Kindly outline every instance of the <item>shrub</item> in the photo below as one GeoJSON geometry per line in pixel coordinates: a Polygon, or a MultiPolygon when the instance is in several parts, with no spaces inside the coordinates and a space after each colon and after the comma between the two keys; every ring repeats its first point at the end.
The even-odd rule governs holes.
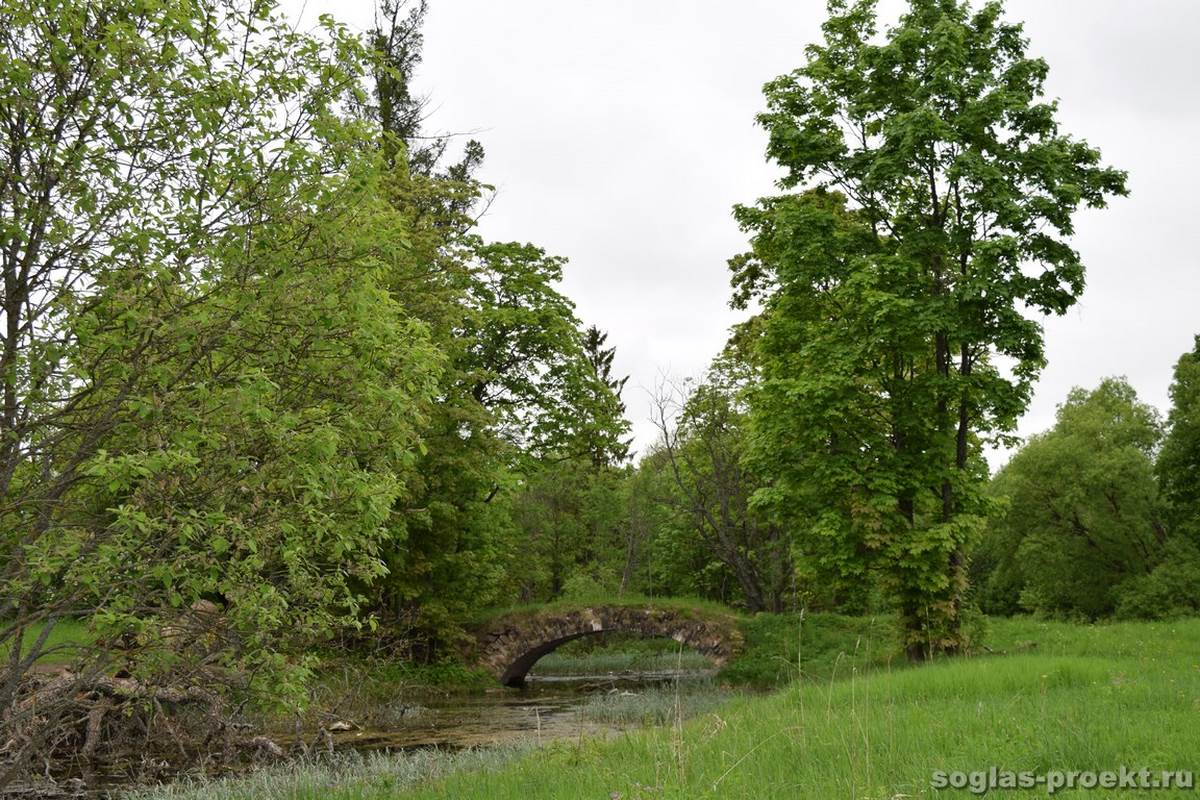
{"type": "Polygon", "coordinates": [[[1117,614],[1119,618],[1158,619],[1191,615],[1200,610],[1200,550],[1195,544],[1180,537],[1175,537],[1167,541],[1162,562],[1148,575],[1138,576],[1123,583],[1120,587],[1117,614]]]}

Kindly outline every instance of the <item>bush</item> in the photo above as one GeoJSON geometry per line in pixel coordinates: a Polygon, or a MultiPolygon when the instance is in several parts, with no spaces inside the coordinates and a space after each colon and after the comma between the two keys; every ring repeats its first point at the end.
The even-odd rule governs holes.
{"type": "Polygon", "coordinates": [[[1151,573],[1128,580],[1121,585],[1116,616],[1127,619],[1160,619],[1193,615],[1200,611],[1200,550],[1195,544],[1180,537],[1175,537],[1167,541],[1163,560],[1151,573]]]}
{"type": "Polygon", "coordinates": [[[601,598],[611,597],[617,595],[615,581],[599,579],[591,574],[583,572],[571,576],[564,581],[560,598],[566,600],[573,600],[585,602],[601,598]]]}

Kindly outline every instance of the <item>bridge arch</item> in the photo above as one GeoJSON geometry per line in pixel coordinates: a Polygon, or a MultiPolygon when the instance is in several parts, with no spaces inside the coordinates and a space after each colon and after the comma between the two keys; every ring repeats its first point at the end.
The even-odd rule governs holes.
{"type": "Polygon", "coordinates": [[[485,623],[476,631],[474,661],[494,675],[504,686],[521,687],[529,671],[540,658],[568,642],[585,636],[614,632],[650,638],[670,638],[710,658],[715,666],[723,666],[740,649],[742,638],[733,616],[702,611],[685,607],[595,605],[579,608],[554,607],[532,612],[508,614],[485,623]]]}

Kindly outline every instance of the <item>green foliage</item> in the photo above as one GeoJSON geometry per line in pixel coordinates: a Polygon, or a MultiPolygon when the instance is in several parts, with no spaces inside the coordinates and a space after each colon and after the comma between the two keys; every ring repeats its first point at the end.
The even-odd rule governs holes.
{"type": "Polygon", "coordinates": [[[608,335],[595,326],[589,326],[585,331],[583,344],[586,357],[599,381],[593,391],[590,404],[598,410],[592,413],[597,421],[618,420],[625,424],[615,426],[611,424],[598,426],[588,438],[591,444],[591,458],[595,467],[618,466],[629,460],[632,439],[619,438],[630,431],[625,419],[626,407],[620,397],[629,377],[617,378],[612,375],[612,367],[615,354],[615,347],[604,348],[608,335]]]}
{"type": "Polygon", "coordinates": [[[992,491],[1006,500],[1006,512],[993,520],[979,548],[979,596],[985,611],[1010,614],[1018,608],[1042,613],[1076,615],[1092,619],[1112,613],[1127,580],[1148,574],[1162,558],[1166,532],[1161,522],[1153,459],[1162,432],[1156,410],[1137,401],[1135,391],[1122,379],[1106,379],[1093,391],[1075,389],[1059,409],[1054,428],[1033,438],[994,479],[992,491]]]}
{"type": "Polygon", "coordinates": [[[678,688],[660,687],[644,689],[635,693],[629,692],[593,694],[578,712],[585,719],[613,725],[669,725],[704,714],[715,712],[730,700],[727,692],[690,685],[678,688]]]}
{"type": "Polygon", "coordinates": [[[590,574],[582,573],[574,575],[563,582],[561,594],[563,599],[578,601],[601,596],[614,594],[615,589],[611,582],[605,583],[590,574]]]}
{"type": "Polygon", "coordinates": [[[1168,428],[1156,465],[1163,496],[1168,506],[1167,510],[1174,532],[1190,538],[1193,543],[1200,544],[1200,336],[1196,336],[1194,349],[1180,357],[1176,366],[1170,391],[1172,406],[1167,422],[1168,428]]]}
{"type": "Polygon", "coordinates": [[[826,682],[837,677],[903,663],[895,620],[890,617],[871,618],[853,617],[830,613],[788,614],[758,614],[745,620],[741,626],[746,638],[744,650],[720,672],[720,679],[733,684],[764,689],[780,687],[796,680],[826,682]]]}
{"type": "Polygon", "coordinates": [[[597,454],[612,462],[628,429],[602,337],[589,340],[559,284],[564,261],[528,244],[485,242],[473,233],[472,207],[488,188],[473,178],[483,151],[472,143],[459,164],[439,167],[445,140],[422,144],[419,105],[408,86],[419,56],[423,3],[406,16],[391,2],[369,48],[326,17],[312,34],[298,34],[269,3],[238,0],[168,6],[58,1],[37,10],[5,9],[0,49],[0,114],[13,122],[0,132],[12,181],[0,177],[0,260],[7,327],[0,354],[0,553],[1,641],[13,679],[0,686],[0,712],[15,700],[19,676],[58,641],[59,619],[87,615],[93,647],[79,663],[102,671],[115,643],[138,676],[187,681],[197,668],[245,674],[266,701],[302,703],[315,647],[342,628],[371,628],[376,612],[411,641],[408,655],[432,658],[459,634],[462,618],[514,585],[522,537],[513,503],[527,481],[563,463],[588,464],[579,506],[589,536],[611,535],[620,494],[617,473],[598,469],[597,454]]]}
{"type": "Polygon", "coordinates": [[[1200,549],[1187,537],[1175,536],[1166,541],[1159,564],[1148,574],[1133,577],[1121,585],[1115,615],[1120,618],[1157,619],[1190,616],[1195,616],[1200,609],[1200,549]]]}
{"type": "Polygon", "coordinates": [[[527,583],[525,573],[545,566],[528,560],[534,535],[519,527],[530,517],[527,485],[562,460],[588,457],[618,440],[628,427],[613,389],[598,375],[585,349],[586,338],[571,302],[557,288],[565,261],[531,244],[486,242],[473,233],[472,208],[488,188],[473,177],[484,156],[478,143],[468,142],[461,162],[444,168],[440,165],[448,140],[421,132],[423,100],[410,89],[420,54],[425,5],[388,2],[381,4],[382,27],[370,35],[377,54],[373,104],[357,106],[360,113],[382,126],[382,152],[390,170],[382,193],[408,230],[406,238],[391,240],[387,286],[392,295],[427,326],[444,362],[437,390],[422,411],[424,449],[403,502],[396,504],[385,554],[388,576],[373,586],[373,606],[386,616],[390,627],[408,630],[416,656],[435,656],[438,647],[456,638],[463,615],[499,600],[504,593],[527,583]]]}
{"type": "Polygon", "coordinates": [[[1125,193],[1124,174],[1101,165],[1098,151],[1059,132],[1054,104],[1043,99],[1046,62],[1028,56],[1021,27],[1003,20],[999,2],[974,10],[965,2],[913,0],[897,25],[879,35],[873,2],[831,2],[824,43],[808,47],[806,65],[766,85],[767,111],[758,118],[769,134],[768,156],[786,170],[780,185],[804,190],[736,208],[737,220],[752,237],[752,252],[732,260],[736,304],[761,301],[756,361],[763,383],[752,395],[751,462],[766,479],[756,503],[797,533],[804,570],[859,580],[876,573],[885,580],[901,612],[912,658],[958,648],[968,546],[991,510],[983,491],[982,443],[1006,438],[1029,399],[1030,388],[1043,362],[1041,326],[1030,313],[1063,313],[1083,290],[1083,265],[1069,243],[1073,213],[1081,206],[1102,207],[1108,195],[1125,193]],[[999,356],[1012,367],[1004,372],[993,366],[999,356]]]}
{"type": "Polygon", "coordinates": [[[735,347],[727,348],[700,383],[688,382],[656,397],[654,414],[660,437],[656,450],[641,465],[657,494],[655,501],[661,506],[659,528],[650,543],[658,584],[672,593],[696,593],[743,607],[751,612],[783,610],[794,587],[790,543],[782,527],[750,505],[751,495],[764,484],[760,473],[746,462],[746,409],[743,396],[757,376],[735,347]]]}
{"type": "Polygon", "coordinates": [[[564,598],[573,599],[614,596],[620,592],[620,560],[623,554],[621,536],[624,486],[621,473],[605,468],[597,469],[587,456],[582,459],[548,460],[529,473],[513,501],[514,518],[519,528],[519,543],[508,573],[515,596],[523,600],[564,598]]]}
{"type": "MultiPolygon", "coordinates": [[[[100,642],[130,642],[140,673],[218,665],[247,670],[253,689],[283,699],[298,699],[308,663],[290,655],[338,625],[359,625],[360,585],[381,575],[380,550],[392,507],[405,493],[420,447],[421,408],[433,397],[442,363],[426,328],[384,290],[385,251],[369,232],[389,242],[405,240],[404,222],[378,201],[379,155],[363,141],[372,131],[341,113],[357,99],[367,57],[355,38],[326,19],[314,34],[297,34],[268,3],[148,4],[63,2],[36,9],[6,8],[0,51],[0,110],[22,123],[0,132],[10,168],[37,181],[0,181],[0,205],[7,209],[2,254],[5,298],[30,298],[7,310],[10,335],[3,350],[5,408],[0,423],[0,547],[5,557],[0,592],[16,616],[0,638],[21,642],[24,627],[86,610],[100,642]],[[222,636],[197,637],[183,653],[163,634],[202,600],[219,602],[222,636]]],[[[43,646],[35,642],[26,654],[14,646],[0,707],[8,708],[19,676],[43,646]]]]}
{"type": "Polygon", "coordinates": [[[538,602],[485,609],[474,616],[471,621],[476,624],[482,624],[510,615],[519,615],[525,617],[547,614],[553,615],[563,610],[577,609],[584,605],[605,605],[670,610],[683,617],[709,621],[718,621],[725,626],[736,627],[743,618],[740,613],[723,604],[695,597],[646,596],[628,593],[620,596],[600,596],[571,600],[561,598],[547,602],[538,602]]]}

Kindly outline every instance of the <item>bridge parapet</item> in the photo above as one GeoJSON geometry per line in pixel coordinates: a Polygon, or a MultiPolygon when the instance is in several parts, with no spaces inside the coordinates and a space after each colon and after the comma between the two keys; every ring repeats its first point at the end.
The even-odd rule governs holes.
{"type": "Polygon", "coordinates": [[[734,617],[681,606],[592,605],[578,608],[551,607],[533,612],[508,614],[483,624],[476,630],[473,660],[496,676],[506,686],[522,686],[527,673],[540,658],[565,643],[584,636],[616,632],[648,638],[670,638],[710,658],[715,666],[723,666],[741,649],[742,637],[734,617]]]}

